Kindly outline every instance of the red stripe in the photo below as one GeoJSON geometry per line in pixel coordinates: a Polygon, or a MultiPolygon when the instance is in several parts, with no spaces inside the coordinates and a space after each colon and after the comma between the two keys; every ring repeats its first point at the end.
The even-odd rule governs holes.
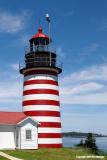
{"type": "Polygon", "coordinates": [[[51,127],[56,128],[61,128],[61,123],[55,122],[40,122],[39,128],[40,127],[50,127],[53,128],[51,127]]]}
{"type": "Polygon", "coordinates": [[[57,90],[49,89],[30,89],[32,90],[27,90],[23,92],[23,95],[36,94],[48,94],[59,95],[59,92],[57,90]]]}
{"type": "Polygon", "coordinates": [[[60,133],[38,133],[38,138],[62,138],[62,134],[60,133]]]}
{"type": "Polygon", "coordinates": [[[35,74],[44,74],[53,75],[57,76],[58,73],[54,71],[46,70],[29,70],[31,71],[26,71],[24,74],[24,76],[35,74]]]}
{"type": "Polygon", "coordinates": [[[60,106],[60,105],[59,101],[51,100],[29,100],[27,101],[23,101],[23,106],[32,105],[51,105],[60,106]]]}
{"type": "Polygon", "coordinates": [[[60,112],[56,111],[43,111],[39,110],[41,111],[25,111],[23,112],[27,115],[34,116],[49,116],[60,117],[60,112]]]}
{"type": "Polygon", "coordinates": [[[41,148],[62,148],[64,146],[61,144],[38,144],[38,147],[41,148]]]}
{"type": "Polygon", "coordinates": [[[48,84],[57,85],[58,87],[58,82],[57,81],[49,80],[29,80],[24,82],[24,87],[25,85],[38,84],[48,84]]]}

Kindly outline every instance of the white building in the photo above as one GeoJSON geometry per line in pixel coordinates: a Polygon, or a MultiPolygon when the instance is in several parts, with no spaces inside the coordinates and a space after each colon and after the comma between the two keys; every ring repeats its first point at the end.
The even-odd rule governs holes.
{"type": "Polygon", "coordinates": [[[24,113],[20,112],[0,112],[0,149],[38,149],[38,127],[39,123],[38,122],[33,120],[32,118],[25,115],[24,113]]]}

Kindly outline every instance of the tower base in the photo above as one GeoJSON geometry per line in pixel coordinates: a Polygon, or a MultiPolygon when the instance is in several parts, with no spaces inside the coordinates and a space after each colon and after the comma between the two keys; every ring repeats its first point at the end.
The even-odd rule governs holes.
{"type": "Polygon", "coordinates": [[[63,144],[40,144],[39,143],[38,148],[62,148],[63,146],[63,144]]]}

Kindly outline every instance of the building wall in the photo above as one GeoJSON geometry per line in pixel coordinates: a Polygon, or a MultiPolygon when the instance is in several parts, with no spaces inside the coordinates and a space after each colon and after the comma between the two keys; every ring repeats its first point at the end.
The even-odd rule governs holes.
{"type": "Polygon", "coordinates": [[[0,125],[0,149],[15,149],[15,140],[14,136],[15,130],[15,126],[5,125],[0,125]]]}
{"type": "Polygon", "coordinates": [[[56,70],[48,69],[43,69],[42,73],[40,72],[42,71],[38,69],[38,73],[35,68],[35,70],[31,71],[31,73],[26,71],[24,78],[24,82],[23,103],[23,110],[25,114],[32,117],[33,119],[38,121],[42,125],[39,125],[38,130],[38,142],[39,148],[41,147],[58,148],[62,147],[62,141],[61,126],[60,107],[59,97],[58,78],[58,74],[57,76],[56,70]],[[53,75],[54,72],[55,75],[53,75]]]}
{"type": "Polygon", "coordinates": [[[23,149],[37,149],[38,147],[38,140],[37,139],[38,135],[37,130],[37,126],[29,121],[30,122],[26,122],[26,124],[24,124],[20,127],[19,132],[19,140],[18,145],[19,143],[18,148],[23,149]],[[26,140],[26,130],[31,130],[32,132],[32,139],[30,140],[26,140]]]}

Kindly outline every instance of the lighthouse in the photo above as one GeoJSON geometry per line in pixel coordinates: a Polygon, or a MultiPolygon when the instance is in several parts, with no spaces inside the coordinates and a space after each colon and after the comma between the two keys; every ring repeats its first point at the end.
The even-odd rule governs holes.
{"type": "Polygon", "coordinates": [[[52,39],[50,39],[50,37],[43,33],[43,31],[42,27],[38,27],[38,32],[34,35],[32,37],[29,41],[29,46],[25,52],[25,55],[24,66],[20,68],[20,73],[24,76],[23,91],[23,111],[26,116],[32,117],[34,120],[39,122],[38,129],[38,148],[61,148],[62,146],[61,122],[60,107],[59,95],[58,82],[58,76],[62,71],[62,69],[58,64],[56,51],[52,50],[50,47],[50,43],[52,43],[52,39]]]}

